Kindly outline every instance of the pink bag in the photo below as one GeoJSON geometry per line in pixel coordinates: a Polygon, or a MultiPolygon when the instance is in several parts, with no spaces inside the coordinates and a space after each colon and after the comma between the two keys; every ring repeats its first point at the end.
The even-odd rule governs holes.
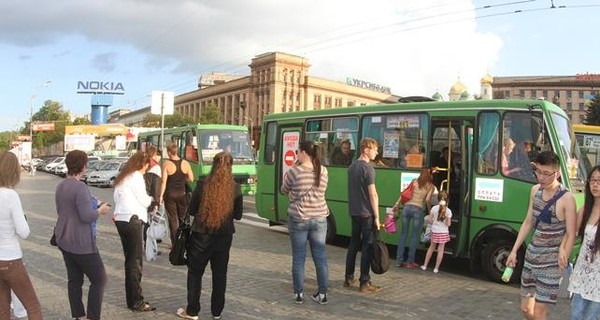
{"type": "Polygon", "coordinates": [[[384,229],[386,233],[396,233],[397,231],[397,227],[396,220],[393,214],[387,214],[384,221],[384,229]]]}

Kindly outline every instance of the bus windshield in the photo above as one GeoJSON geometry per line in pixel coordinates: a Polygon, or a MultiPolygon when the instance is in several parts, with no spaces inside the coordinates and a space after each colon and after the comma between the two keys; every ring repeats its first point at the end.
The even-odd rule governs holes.
{"type": "Polygon", "coordinates": [[[227,130],[199,130],[199,147],[203,164],[208,165],[212,164],[213,157],[218,153],[222,151],[230,152],[234,160],[234,164],[254,164],[254,157],[249,142],[248,132],[227,130]]]}
{"type": "Polygon", "coordinates": [[[563,153],[565,161],[569,170],[569,178],[571,181],[572,187],[576,190],[583,190],[584,185],[588,170],[585,165],[585,161],[580,161],[581,157],[580,150],[576,140],[571,130],[567,119],[557,114],[552,114],[552,118],[554,123],[561,148],[561,152],[563,153]]]}

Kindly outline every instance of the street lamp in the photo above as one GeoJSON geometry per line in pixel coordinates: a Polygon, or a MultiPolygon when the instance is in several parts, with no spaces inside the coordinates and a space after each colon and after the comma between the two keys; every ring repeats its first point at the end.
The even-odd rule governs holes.
{"type": "Polygon", "coordinates": [[[40,85],[36,86],[34,89],[31,97],[30,114],[29,124],[30,128],[30,138],[33,148],[33,118],[33,113],[34,101],[36,97],[37,92],[40,88],[49,86],[51,83],[50,79],[45,81],[45,82],[40,85]]]}

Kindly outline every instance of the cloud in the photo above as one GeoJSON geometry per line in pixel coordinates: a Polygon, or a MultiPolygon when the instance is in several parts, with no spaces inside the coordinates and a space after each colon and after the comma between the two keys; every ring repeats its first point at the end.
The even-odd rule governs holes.
{"type": "Polygon", "coordinates": [[[228,0],[214,1],[197,1],[177,0],[167,1],[115,0],[95,1],[65,0],[58,2],[23,0],[0,3],[0,42],[18,46],[39,46],[60,41],[62,37],[75,35],[102,44],[103,53],[96,53],[92,60],[93,67],[102,72],[126,70],[128,61],[144,59],[148,73],[175,72],[187,77],[213,71],[226,71],[247,75],[249,62],[255,55],[271,51],[282,51],[307,57],[311,64],[311,75],[342,81],[349,76],[391,87],[394,93],[402,95],[431,95],[437,88],[444,95],[458,77],[471,88],[471,93],[478,91],[479,80],[497,60],[502,41],[496,35],[478,33],[473,4],[468,0],[455,0],[450,4],[443,0],[400,1],[382,0],[360,1],[307,0],[282,2],[271,0],[243,1],[228,0]],[[140,53],[127,57],[103,50],[110,44],[125,45],[140,53]]]}

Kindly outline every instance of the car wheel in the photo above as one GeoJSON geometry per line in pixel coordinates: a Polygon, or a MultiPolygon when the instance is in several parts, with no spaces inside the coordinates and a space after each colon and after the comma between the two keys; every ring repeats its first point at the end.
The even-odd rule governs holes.
{"type": "Polygon", "coordinates": [[[112,188],[113,186],[114,188],[115,177],[112,177],[109,181],[108,186],[112,188]]]}

